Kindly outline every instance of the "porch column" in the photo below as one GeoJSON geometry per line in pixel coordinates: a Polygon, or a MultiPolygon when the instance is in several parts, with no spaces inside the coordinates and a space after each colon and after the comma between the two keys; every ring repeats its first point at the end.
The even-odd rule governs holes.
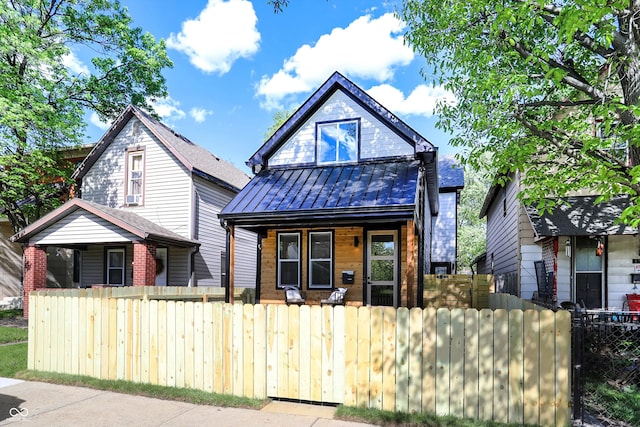
{"type": "Polygon", "coordinates": [[[155,286],[156,266],[156,246],[154,243],[146,242],[134,242],[133,246],[134,250],[133,255],[133,286],[155,286]]]}
{"type": "Polygon", "coordinates": [[[29,318],[29,294],[31,291],[46,287],[47,265],[47,258],[46,251],[38,246],[34,245],[28,245],[24,248],[23,257],[23,285],[24,289],[23,312],[23,318],[29,318]]]}
{"type": "Polygon", "coordinates": [[[235,229],[233,225],[228,227],[229,239],[229,263],[228,280],[227,295],[226,302],[233,304],[234,302],[235,284],[234,275],[235,253],[235,229]]]}
{"type": "Polygon", "coordinates": [[[407,272],[406,270],[407,278],[407,296],[406,307],[410,308],[415,306],[416,299],[415,288],[415,280],[417,269],[416,270],[415,256],[416,248],[415,223],[412,219],[407,222],[407,245],[406,252],[407,272]]]}

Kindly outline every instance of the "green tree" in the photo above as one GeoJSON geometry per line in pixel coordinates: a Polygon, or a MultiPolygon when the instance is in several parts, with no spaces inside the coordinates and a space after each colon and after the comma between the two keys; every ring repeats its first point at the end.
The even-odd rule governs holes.
{"type": "Polygon", "coordinates": [[[84,114],[91,110],[104,120],[113,119],[130,103],[152,111],[149,102],[167,95],[165,80],[160,71],[173,65],[166,53],[164,41],[156,41],[153,36],[133,26],[127,11],[117,0],[7,0],[0,3],[0,211],[4,211],[17,232],[59,202],[57,197],[65,188],[53,188],[52,183],[60,177],[68,184],[71,168],[59,161],[59,149],[76,145],[82,141],[85,127],[84,114]],[[75,60],[75,52],[93,56],[90,67],[81,68],[70,66],[75,60]]]}
{"type": "Polygon", "coordinates": [[[457,260],[459,272],[470,269],[472,261],[478,256],[486,251],[486,221],[478,216],[480,212],[489,188],[489,182],[483,172],[474,169],[467,165],[465,168],[465,186],[461,193],[460,206],[458,217],[458,260],[457,260]]]}
{"type": "Polygon", "coordinates": [[[423,73],[444,84],[457,95],[457,104],[441,106],[438,125],[455,134],[452,143],[464,149],[466,161],[476,168],[487,158],[483,153],[491,153],[488,169],[503,182],[511,172],[524,171],[524,191],[520,196],[526,203],[536,203],[539,209],[552,209],[561,197],[577,189],[588,189],[605,200],[617,194],[628,194],[634,204],[623,213],[622,220],[636,227],[640,222],[640,142],[639,109],[640,85],[640,3],[627,1],[568,0],[560,2],[525,0],[507,0],[498,2],[490,0],[404,0],[401,16],[407,24],[406,41],[429,62],[423,73]]]}
{"type": "Polygon", "coordinates": [[[289,118],[296,110],[296,108],[291,108],[287,110],[276,111],[272,118],[273,122],[270,126],[265,133],[265,140],[269,139],[273,135],[289,118]]]}

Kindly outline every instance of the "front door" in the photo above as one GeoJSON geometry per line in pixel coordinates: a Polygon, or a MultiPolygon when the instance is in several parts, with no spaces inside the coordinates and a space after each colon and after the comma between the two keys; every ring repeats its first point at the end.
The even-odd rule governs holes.
{"type": "Polygon", "coordinates": [[[397,264],[398,254],[397,231],[369,231],[367,235],[368,251],[367,274],[367,304],[374,305],[397,306],[397,264]]]}
{"type": "Polygon", "coordinates": [[[604,255],[602,254],[598,255],[596,250],[598,245],[602,240],[580,236],[576,238],[575,271],[575,289],[576,303],[587,308],[602,308],[603,261],[604,255]]]}

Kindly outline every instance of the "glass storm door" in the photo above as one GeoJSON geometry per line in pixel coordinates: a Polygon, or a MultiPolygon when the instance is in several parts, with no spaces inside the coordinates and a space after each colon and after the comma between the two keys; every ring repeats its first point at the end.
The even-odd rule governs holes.
{"type": "Polygon", "coordinates": [[[604,255],[598,256],[596,253],[597,244],[598,240],[587,237],[576,237],[575,272],[575,287],[576,302],[582,306],[586,305],[586,308],[602,308],[603,259],[604,255]]]}
{"type": "Polygon", "coordinates": [[[368,250],[367,277],[367,304],[374,305],[397,306],[397,231],[370,231],[367,236],[368,250]]]}

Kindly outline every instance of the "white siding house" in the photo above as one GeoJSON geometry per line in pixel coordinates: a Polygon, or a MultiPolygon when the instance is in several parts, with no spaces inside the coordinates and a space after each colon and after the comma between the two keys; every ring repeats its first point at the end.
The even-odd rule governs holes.
{"type": "MultiPolygon", "coordinates": [[[[53,247],[74,251],[74,286],[86,287],[98,284],[113,286],[148,285],[197,286],[225,286],[225,272],[227,267],[226,232],[216,215],[250,179],[246,174],[180,135],[137,108],[129,105],[77,169],[75,175],[79,197],[71,200],[14,236],[14,241],[41,248],[53,247]]],[[[240,240],[236,255],[238,275],[243,279],[236,286],[255,287],[257,239],[255,234],[247,232],[240,240]]]]}
{"type": "Polygon", "coordinates": [[[632,274],[640,269],[638,230],[617,223],[618,217],[629,201],[624,197],[619,197],[606,202],[596,203],[597,195],[567,197],[553,212],[539,213],[535,207],[523,205],[516,197],[520,189],[519,175],[515,175],[502,186],[494,185],[488,193],[480,215],[487,218],[487,238],[486,265],[478,266],[479,271],[496,274],[497,291],[514,293],[526,299],[544,299],[547,304],[558,304],[565,301],[577,303],[586,308],[626,309],[627,295],[640,292],[640,286],[633,284],[632,274]],[[542,262],[547,274],[552,273],[551,282],[537,274],[535,264],[542,262]],[[544,293],[544,286],[552,290],[552,295],[546,299],[539,296],[544,293]]]}

